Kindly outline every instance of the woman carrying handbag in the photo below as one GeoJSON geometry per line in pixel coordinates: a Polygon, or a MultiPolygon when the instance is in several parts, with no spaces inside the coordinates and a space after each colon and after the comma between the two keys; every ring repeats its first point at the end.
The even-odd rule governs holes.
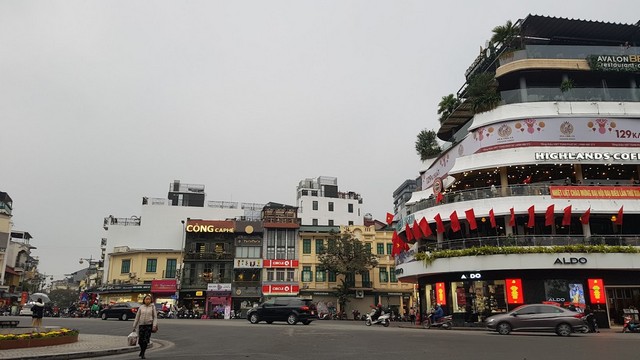
{"type": "Polygon", "coordinates": [[[136,331],[136,326],[138,326],[138,343],[141,350],[139,356],[140,358],[145,359],[145,353],[151,337],[151,333],[157,331],[157,314],[155,306],[150,295],[146,295],[143,299],[143,304],[138,309],[132,330],[136,331]]]}

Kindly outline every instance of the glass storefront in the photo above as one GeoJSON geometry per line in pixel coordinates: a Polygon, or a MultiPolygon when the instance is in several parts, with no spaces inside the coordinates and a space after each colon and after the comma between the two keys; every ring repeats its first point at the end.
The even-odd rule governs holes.
{"type": "MultiPolygon", "coordinates": [[[[486,317],[507,311],[505,288],[505,280],[491,280],[479,281],[462,281],[446,283],[447,289],[445,289],[447,293],[445,303],[441,304],[447,314],[453,314],[455,319],[462,319],[468,323],[482,322],[486,317]]],[[[437,303],[437,296],[434,285],[428,283],[425,288],[426,309],[428,313],[437,303]]]]}

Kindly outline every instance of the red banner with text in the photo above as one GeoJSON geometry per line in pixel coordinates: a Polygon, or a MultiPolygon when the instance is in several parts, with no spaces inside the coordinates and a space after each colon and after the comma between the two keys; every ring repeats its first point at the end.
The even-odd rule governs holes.
{"type": "Polygon", "coordinates": [[[604,289],[604,284],[602,279],[588,279],[588,285],[590,297],[591,304],[606,304],[606,299],[604,289]]]}
{"type": "Polygon", "coordinates": [[[507,304],[524,304],[522,285],[521,279],[517,278],[518,279],[505,279],[507,290],[507,304]]]}
{"type": "Polygon", "coordinates": [[[634,186],[549,186],[550,194],[552,198],[588,199],[640,199],[640,187],[634,186]]]}
{"type": "Polygon", "coordinates": [[[446,294],[445,283],[443,282],[438,282],[440,283],[436,283],[436,302],[441,305],[446,305],[446,294]]]}

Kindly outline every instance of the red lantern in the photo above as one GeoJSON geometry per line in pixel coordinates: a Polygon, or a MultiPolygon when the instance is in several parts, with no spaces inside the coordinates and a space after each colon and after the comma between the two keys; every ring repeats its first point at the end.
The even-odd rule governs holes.
{"type": "Polygon", "coordinates": [[[436,283],[436,302],[441,305],[446,305],[446,296],[445,283],[443,282],[439,282],[441,283],[436,283]]]}

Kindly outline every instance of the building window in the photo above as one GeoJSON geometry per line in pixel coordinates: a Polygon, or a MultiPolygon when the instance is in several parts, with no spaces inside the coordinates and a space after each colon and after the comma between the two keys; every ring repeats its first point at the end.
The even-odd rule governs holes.
{"type": "Polygon", "coordinates": [[[253,246],[239,246],[241,247],[236,247],[236,258],[261,258],[261,247],[253,246]]]}
{"type": "Polygon", "coordinates": [[[318,196],[318,191],[316,190],[312,190],[311,192],[311,196],[318,196]]]}
{"type": "Polygon", "coordinates": [[[321,268],[316,267],[316,282],[324,282],[325,280],[325,271],[320,269],[321,268]]]}
{"type": "Polygon", "coordinates": [[[354,225],[354,222],[352,221],[348,221],[348,225],[350,226],[354,225]]]}
{"type": "Polygon", "coordinates": [[[330,226],[334,226],[334,220],[328,220],[328,225],[330,226]]]}
{"type": "Polygon", "coordinates": [[[276,281],[284,282],[285,280],[285,276],[286,270],[284,269],[276,269],[276,281]]]}
{"type": "Polygon", "coordinates": [[[390,282],[394,282],[394,283],[398,281],[396,277],[395,271],[395,267],[390,267],[390,282]]]}
{"type": "Polygon", "coordinates": [[[370,255],[372,252],[372,247],[371,243],[365,243],[365,245],[364,245],[370,255]]]}
{"type": "Polygon", "coordinates": [[[303,239],[303,254],[311,254],[311,239],[303,239]]]}
{"type": "Polygon", "coordinates": [[[384,255],[384,243],[377,243],[377,254],[380,255],[384,255]]]}
{"type": "Polygon", "coordinates": [[[314,210],[318,210],[318,201],[313,201],[312,204],[312,209],[314,210]]]}
{"type": "Polygon", "coordinates": [[[388,281],[388,277],[387,268],[385,267],[381,268],[379,268],[379,281],[383,283],[387,283],[388,281]]]}
{"type": "Polygon", "coordinates": [[[177,259],[167,259],[166,264],[165,278],[175,278],[176,276],[177,263],[177,259]]]}
{"type": "Polygon", "coordinates": [[[328,281],[331,282],[336,282],[336,273],[333,271],[328,271],[328,281]]]}
{"type": "Polygon", "coordinates": [[[302,281],[305,282],[311,282],[312,280],[312,274],[311,267],[309,266],[304,266],[303,268],[302,277],[303,277],[302,281]]]}
{"type": "Polygon", "coordinates": [[[328,202],[328,211],[333,212],[334,210],[334,202],[328,202]]]}
{"type": "Polygon", "coordinates": [[[316,239],[315,243],[316,245],[316,254],[318,255],[323,253],[324,251],[324,240],[320,239],[316,239]]]}
{"type": "Polygon", "coordinates": [[[146,272],[149,273],[155,273],[157,269],[157,259],[147,259],[146,268],[146,272]]]}
{"type": "Polygon", "coordinates": [[[275,275],[275,269],[267,269],[267,281],[274,281],[275,275]]]}
{"type": "Polygon", "coordinates": [[[129,259],[125,259],[127,260],[122,260],[121,268],[121,272],[122,274],[127,273],[131,272],[130,271],[131,260],[129,259]]]}
{"type": "Polygon", "coordinates": [[[387,254],[390,255],[392,254],[393,248],[393,244],[391,243],[387,243],[386,248],[387,246],[387,254]]]}
{"type": "Polygon", "coordinates": [[[288,269],[287,272],[287,276],[286,281],[291,282],[296,281],[295,276],[295,270],[293,269],[288,269]]]}
{"type": "Polygon", "coordinates": [[[366,271],[361,274],[362,276],[362,287],[371,287],[370,279],[370,275],[369,271],[366,271]]]}
{"type": "Polygon", "coordinates": [[[348,204],[348,213],[353,213],[353,204],[348,204]]]}
{"type": "Polygon", "coordinates": [[[312,225],[314,226],[318,226],[318,219],[312,219],[312,225]]]}

